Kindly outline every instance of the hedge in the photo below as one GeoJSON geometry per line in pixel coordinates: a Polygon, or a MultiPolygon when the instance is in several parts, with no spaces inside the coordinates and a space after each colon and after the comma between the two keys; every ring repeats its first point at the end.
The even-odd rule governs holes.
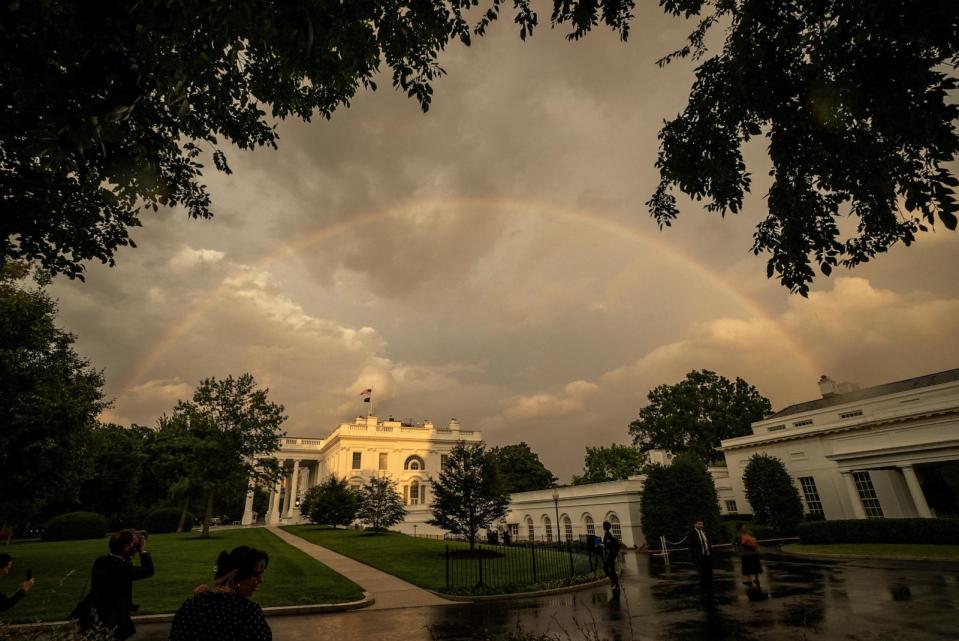
{"type": "Polygon", "coordinates": [[[109,523],[106,517],[98,513],[80,511],[66,513],[55,517],[47,522],[43,535],[43,540],[50,541],[93,539],[105,537],[108,530],[109,523]]]}
{"type": "MultiPolygon", "coordinates": [[[[143,528],[150,533],[175,533],[182,513],[181,508],[162,508],[154,511],[147,515],[143,521],[143,528]]],[[[187,512],[183,530],[188,531],[193,527],[195,519],[193,513],[187,512]]]]}
{"type": "Polygon", "coordinates": [[[959,519],[951,518],[892,518],[882,519],[838,520],[813,522],[801,524],[798,529],[798,536],[802,544],[875,543],[931,544],[956,544],[959,540],[959,519]]]}

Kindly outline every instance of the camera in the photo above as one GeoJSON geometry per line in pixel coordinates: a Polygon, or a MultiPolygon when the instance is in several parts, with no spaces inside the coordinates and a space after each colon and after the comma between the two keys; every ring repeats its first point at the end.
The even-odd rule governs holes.
{"type": "Polygon", "coordinates": [[[144,530],[135,530],[136,541],[135,545],[137,550],[142,550],[143,546],[149,535],[148,531],[144,530]]]}

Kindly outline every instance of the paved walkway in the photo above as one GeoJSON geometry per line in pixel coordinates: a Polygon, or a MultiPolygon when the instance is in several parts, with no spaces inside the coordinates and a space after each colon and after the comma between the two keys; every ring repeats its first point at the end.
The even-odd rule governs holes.
{"type": "Polygon", "coordinates": [[[441,605],[446,605],[452,602],[394,576],[310,542],[274,526],[268,526],[267,529],[289,544],[321,562],[356,583],[374,597],[376,603],[368,609],[386,609],[441,605]]]}

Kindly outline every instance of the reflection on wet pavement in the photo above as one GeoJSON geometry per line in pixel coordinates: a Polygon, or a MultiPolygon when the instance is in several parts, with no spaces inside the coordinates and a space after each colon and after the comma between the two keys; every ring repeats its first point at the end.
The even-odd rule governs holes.
{"type": "MultiPolygon", "coordinates": [[[[277,641],[333,638],[337,641],[465,641],[501,634],[518,626],[529,631],[558,633],[565,641],[587,639],[582,630],[590,630],[589,639],[628,640],[789,640],[842,639],[850,641],[959,640],[959,564],[914,564],[898,562],[809,560],[783,555],[765,555],[762,580],[768,599],[751,602],[738,572],[738,560],[731,556],[718,557],[715,578],[715,612],[707,613],[700,606],[696,576],[691,565],[679,557],[665,570],[661,559],[651,559],[644,554],[626,553],[621,599],[615,601],[607,588],[596,588],[550,597],[485,603],[297,617],[279,617],[270,619],[277,641]]],[[[137,639],[163,639],[169,626],[142,626],[137,639]]]]}

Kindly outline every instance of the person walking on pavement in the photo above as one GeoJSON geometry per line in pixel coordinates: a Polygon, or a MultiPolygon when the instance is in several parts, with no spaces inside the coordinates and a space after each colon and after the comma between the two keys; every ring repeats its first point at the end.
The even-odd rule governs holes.
{"type": "Polygon", "coordinates": [[[737,533],[737,539],[741,553],[741,560],[742,574],[744,578],[743,583],[748,586],[753,585],[761,591],[761,586],[759,577],[763,572],[760,558],[758,541],[746,529],[742,523],[737,523],[736,527],[737,533]]]}
{"type": "Polygon", "coordinates": [[[128,528],[116,533],[109,540],[110,553],[95,560],[91,574],[90,591],[76,607],[70,617],[79,621],[80,629],[86,631],[95,629],[99,626],[111,631],[113,638],[122,641],[134,635],[136,629],[131,617],[138,608],[133,602],[133,582],[154,576],[154,566],[151,556],[146,549],[146,536],[128,528]],[[137,567],[132,562],[133,555],[139,555],[140,563],[137,567]]]}
{"type": "Polygon", "coordinates": [[[611,534],[611,523],[605,520],[602,525],[604,532],[602,543],[603,547],[603,566],[605,574],[610,580],[613,591],[618,592],[620,588],[619,578],[616,569],[616,563],[621,545],[619,539],[611,534]]]}
{"type": "Polygon", "coordinates": [[[704,522],[702,518],[697,518],[693,524],[693,528],[687,535],[687,544],[690,556],[697,571],[699,580],[700,597],[704,607],[709,611],[714,608],[712,579],[713,571],[713,557],[711,545],[704,529],[704,522]]]}

